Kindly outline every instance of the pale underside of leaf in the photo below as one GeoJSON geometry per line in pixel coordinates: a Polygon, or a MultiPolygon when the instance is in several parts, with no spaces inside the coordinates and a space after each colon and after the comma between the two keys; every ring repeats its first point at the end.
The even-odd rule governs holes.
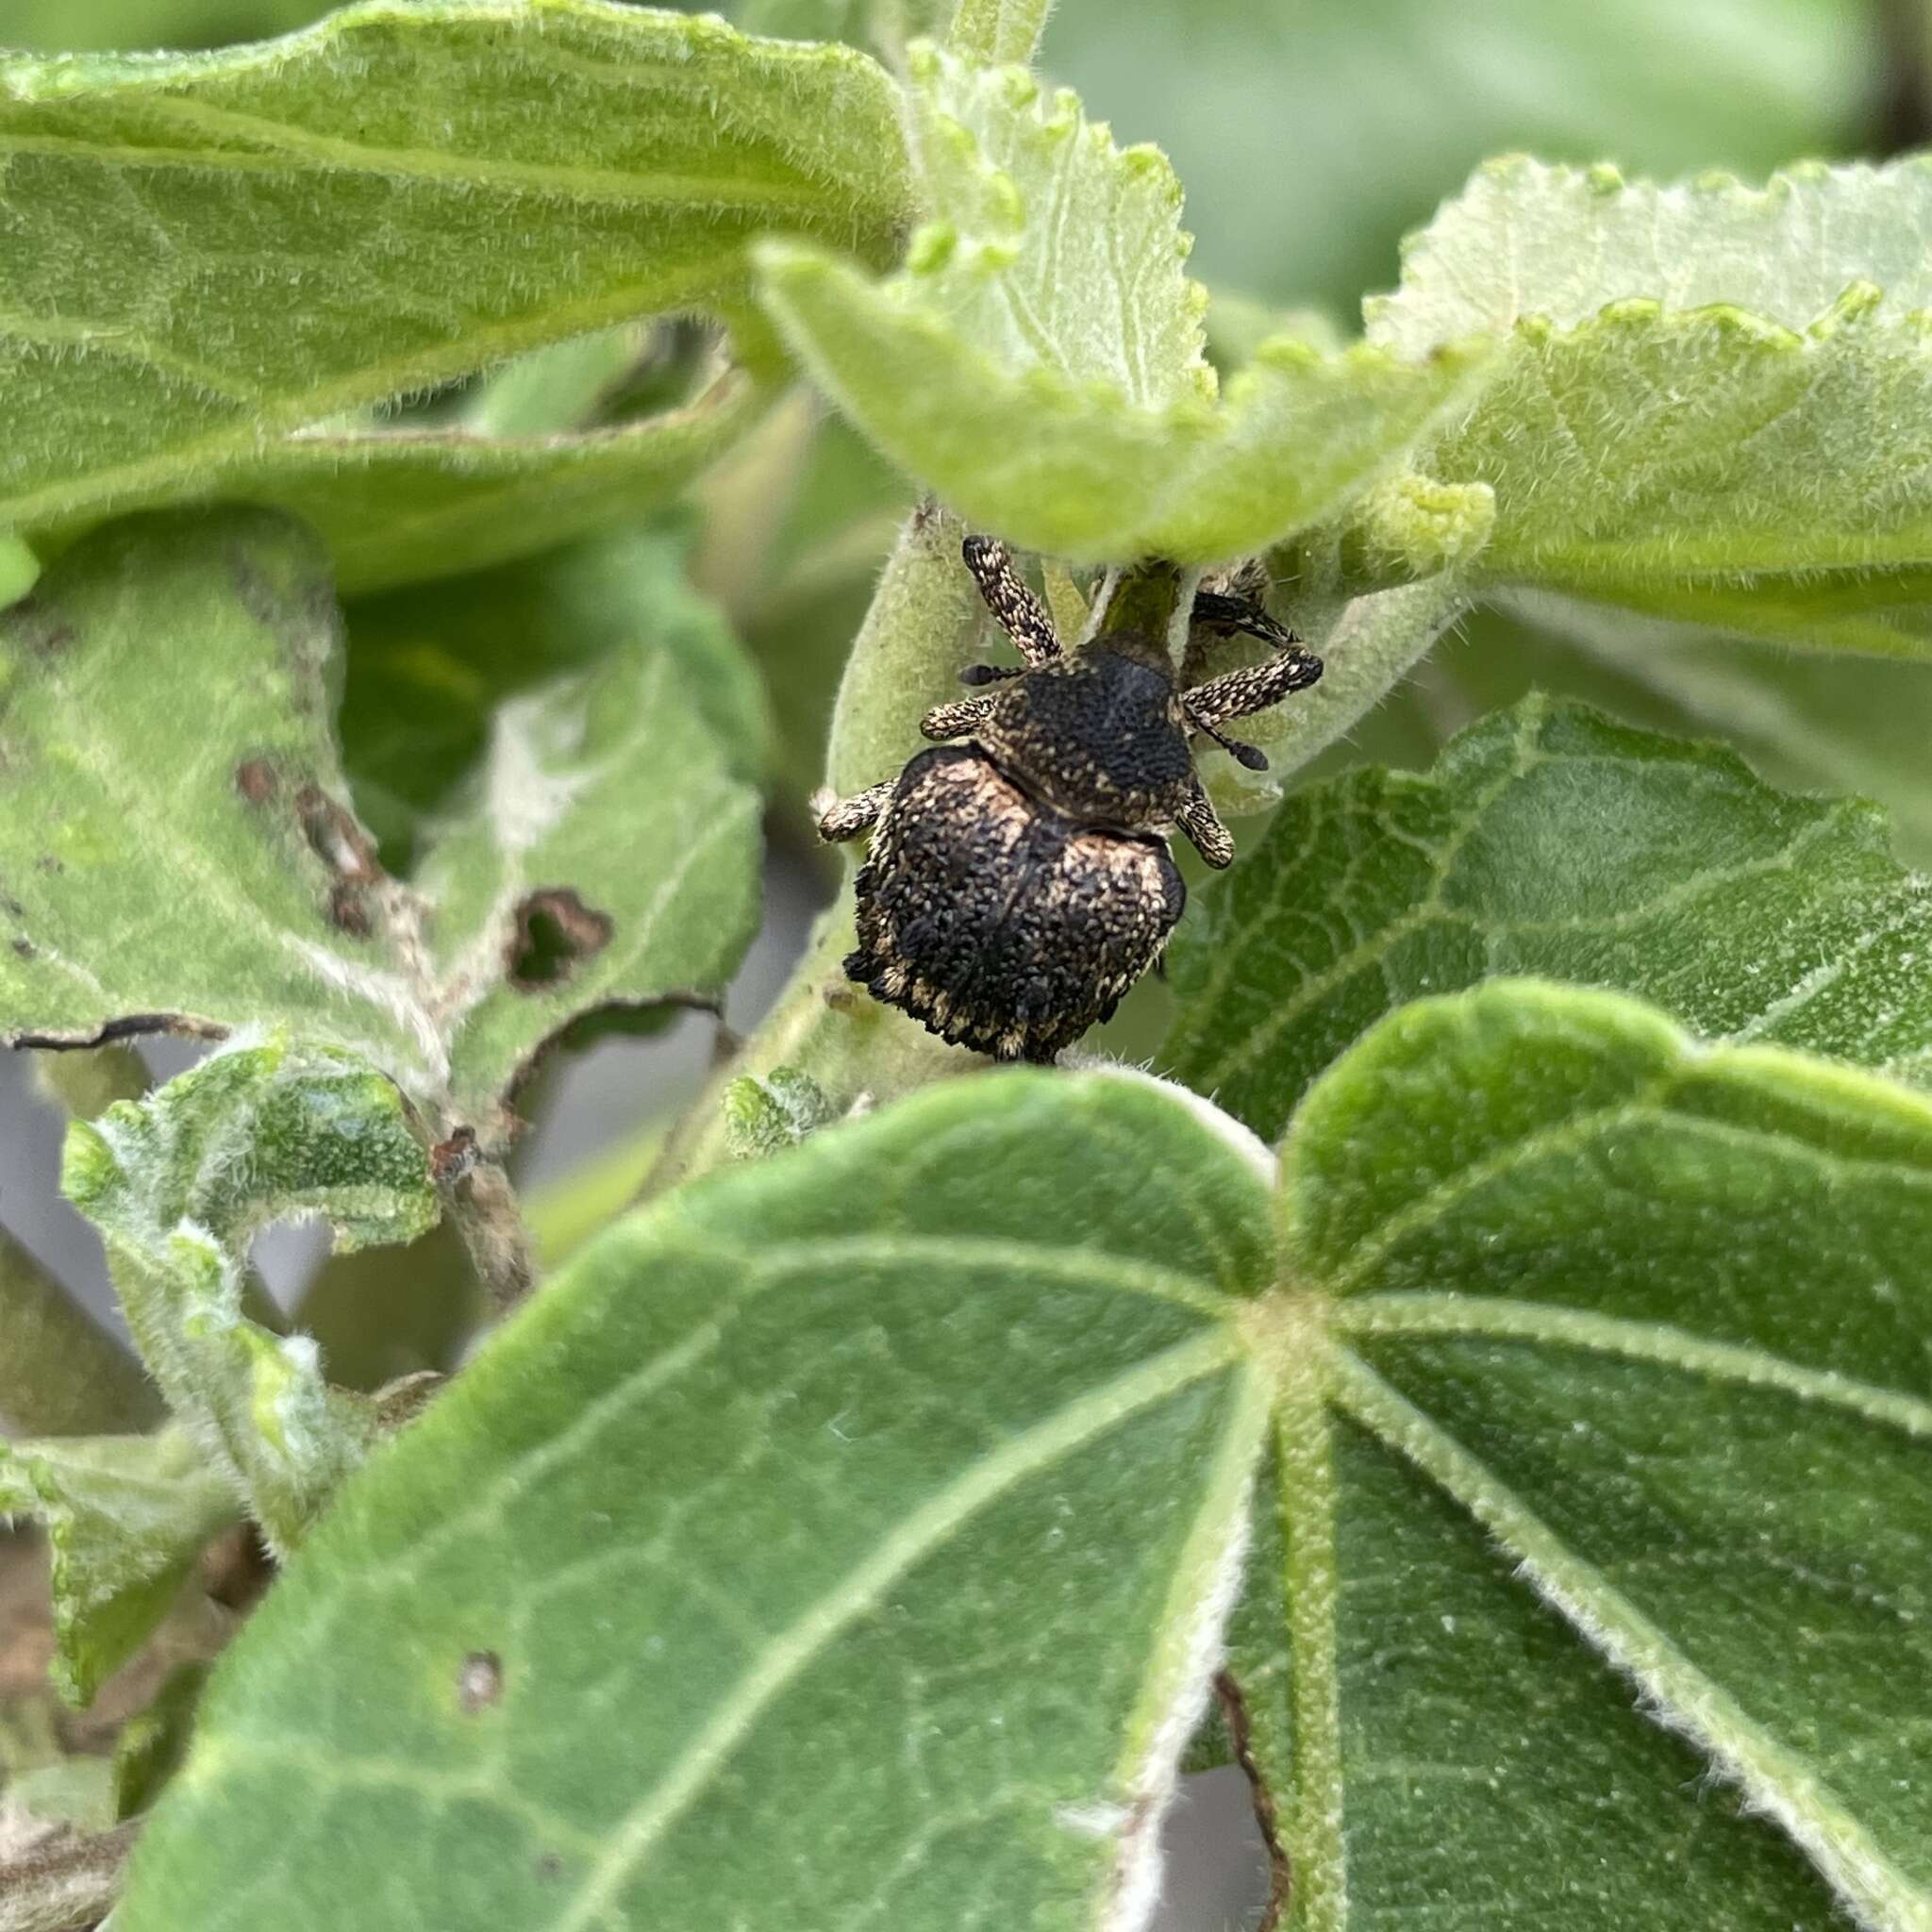
{"type": "Polygon", "coordinates": [[[1728,630],[1828,648],[1923,657],[1930,647],[1924,582],[1932,558],[1931,451],[1916,440],[1931,376],[1924,240],[1932,229],[1932,172],[1911,158],[1881,167],[1801,168],[1756,192],[1721,178],[1665,188],[1520,159],[1489,164],[1406,250],[1402,289],[1367,305],[1370,341],[1403,356],[1480,333],[1508,342],[1498,375],[1468,417],[1425,451],[1424,466],[1447,483],[1485,482],[1495,491],[1496,523],[1477,568],[1488,582],[1563,591],[1728,630]]]}
{"type": "Polygon", "coordinates": [[[212,54],[155,58],[10,56],[0,67],[0,207],[18,276],[0,275],[0,363],[13,404],[13,431],[0,467],[0,520],[29,526],[91,520],[114,504],[205,493],[211,473],[258,461],[263,440],[634,315],[742,303],[744,242],[769,228],[816,234],[880,258],[904,210],[904,163],[889,78],[873,61],[843,48],[750,39],[712,21],[591,0],[442,0],[418,7],[371,0],[283,41],[212,54]]]}
{"type": "Polygon", "coordinates": [[[1202,347],[1202,291],[1185,277],[1178,183],[1155,149],[1115,149],[1104,126],[1085,122],[1070,93],[1044,102],[1029,75],[928,54],[916,71],[912,112],[916,163],[929,222],[898,275],[882,283],[813,249],[768,244],[762,252],[765,301],[810,373],[877,445],[972,523],[1054,556],[1108,560],[1154,554],[1204,562],[1249,552],[1327,515],[1395,467],[1423,433],[1464,408],[1482,383],[1480,344],[1406,361],[1364,345],[1329,357],[1288,337],[1265,343],[1219,402],[1202,347]]]}
{"type": "MultiPolygon", "coordinates": [[[[192,489],[176,480],[110,506],[117,510],[145,508],[188,496],[257,502],[300,517],[317,528],[329,547],[339,587],[348,596],[498,565],[601,529],[633,523],[670,500],[756,421],[769,396],[748,377],[734,372],[688,407],[626,425],[537,436],[491,436],[461,429],[303,430],[204,472],[192,489]]],[[[90,522],[109,505],[90,505],[90,522]]]]}

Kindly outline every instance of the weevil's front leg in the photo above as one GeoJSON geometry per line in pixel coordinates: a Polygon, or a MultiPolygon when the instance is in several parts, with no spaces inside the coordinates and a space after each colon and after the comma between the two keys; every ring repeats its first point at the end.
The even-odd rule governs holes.
{"type": "Polygon", "coordinates": [[[1208,865],[1216,869],[1225,869],[1233,860],[1235,854],[1233,838],[1218,816],[1205,789],[1197,778],[1192,781],[1191,794],[1175,822],[1208,865]]]}
{"type": "Polygon", "coordinates": [[[989,536],[967,536],[962,544],[962,556],[988,608],[1030,667],[1035,668],[1061,656],[1061,647],[1047,609],[1015,570],[1008,545],[989,536]]]}
{"type": "Polygon", "coordinates": [[[854,840],[873,828],[884,811],[897,780],[885,780],[841,801],[827,787],[814,793],[810,802],[817,820],[817,830],[822,840],[834,842],[854,840]]]}
{"type": "Polygon", "coordinates": [[[1244,633],[1283,648],[1300,642],[1296,634],[1274,619],[1256,597],[1237,589],[1223,591],[1198,591],[1191,613],[1191,625],[1208,627],[1223,637],[1244,633]]]}
{"type": "Polygon", "coordinates": [[[953,702],[934,708],[923,717],[920,727],[924,736],[934,741],[942,741],[969,736],[990,716],[994,701],[991,696],[953,702]]]}
{"type": "Polygon", "coordinates": [[[1184,701],[1190,713],[1203,729],[1212,733],[1219,725],[1267,708],[1317,682],[1323,675],[1323,660],[1296,641],[1257,664],[1228,672],[1185,691],[1184,701]]]}

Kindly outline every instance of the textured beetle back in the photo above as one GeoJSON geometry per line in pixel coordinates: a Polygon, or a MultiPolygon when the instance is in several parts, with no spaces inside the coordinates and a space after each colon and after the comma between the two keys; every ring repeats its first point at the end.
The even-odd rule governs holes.
{"type": "Polygon", "coordinates": [[[916,757],[901,774],[857,881],[858,946],[844,961],[846,974],[944,1039],[999,1058],[1046,1061],[1112,1012],[1119,999],[1157,958],[1184,907],[1185,888],[1163,841],[1089,827],[1033,797],[980,749],[939,747],[916,757]]]}
{"type": "Polygon", "coordinates": [[[1173,821],[1187,792],[1194,769],[1171,675],[1155,662],[1101,645],[1090,645],[1075,656],[1038,667],[998,698],[984,727],[974,734],[1002,767],[1022,775],[1033,791],[1078,818],[1136,827],[1173,821]]]}

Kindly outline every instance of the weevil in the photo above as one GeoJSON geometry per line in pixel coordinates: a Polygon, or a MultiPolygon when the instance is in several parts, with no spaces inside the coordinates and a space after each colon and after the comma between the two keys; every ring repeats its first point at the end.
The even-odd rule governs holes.
{"type": "Polygon", "coordinates": [[[843,960],[845,974],[945,1040],[1001,1058],[1046,1062],[1114,1011],[1119,1000],[1158,958],[1185,906],[1185,887],[1167,842],[1178,828],[1213,868],[1230,864],[1234,846],[1196,771],[1191,740],[1205,737],[1256,770],[1267,759],[1220,728],[1313,685],[1323,662],[1240,589],[1197,595],[1191,622],[1225,636],[1243,631],[1276,646],[1266,659],[1181,690],[1163,641],[1134,629],[1102,630],[1072,651],[1064,650],[1049,614],[997,540],[969,535],[961,553],[986,604],[1024,661],[1017,667],[970,666],[963,681],[998,690],[931,709],[920,727],[937,744],[912,758],[898,774],[844,800],[820,798],[819,835],[831,841],[873,834],[869,855],[856,880],[858,947],[843,960]]]}

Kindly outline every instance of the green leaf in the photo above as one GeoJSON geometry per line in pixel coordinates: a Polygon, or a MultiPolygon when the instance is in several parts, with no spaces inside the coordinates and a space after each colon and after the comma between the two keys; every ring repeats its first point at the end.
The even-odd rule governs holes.
{"type": "Polygon", "coordinates": [[[758,1158],[798,1144],[838,1117],[833,1104],[816,1080],[797,1069],[780,1066],[763,1077],[746,1075],[734,1079],[724,1091],[725,1135],[733,1158],[758,1158]]]}
{"type": "MultiPolygon", "coordinates": [[[[1506,613],[1485,613],[1473,627],[1496,665],[1542,684],[1557,678],[1639,722],[1668,729],[1720,734],[1738,746],[1767,779],[1792,788],[1868,794],[1887,808],[1902,855],[1921,869],[1932,861],[1932,788],[1924,785],[1924,708],[1928,694],[1924,667],[1900,660],[1805,653],[1770,646],[1741,649],[1732,639],[1568,600],[1528,595],[1510,602],[1506,613]]],[[[1461,653],[1446,669],[1459,688],[1469,684],[1461,653]]]]}
{"type": "Polygon", "coordinates": [[[141,1353],[179,1423],[192,1432],[279,1552],[292,1548],[339,1481],[373,1440],[374,1421],[365,1405],[328,1387],[312,1340],[274,1335],[243,1313],[242,1293],[249,1242],[277,1219],[323,1217],[341,1251],[411,1241],[434,1224],[440,1212],[425,1153],[395,1086],[348,1052],[275,1037],[258,1043],[238,1039],[142,1102],[115,1104],[96,1121],[70,1126],[61,1189],[104,1236],[111,1275],[141,1353]]]}
{"type": "Polygon", "coordinates": [[[0,1228],[0,1331],[7,1339],[0,1356],[0,1433],[73,1435],[146,1427],[158,1420],[158,1401],[132,1357],[20,1243],[0,1228]]]}
{"type": "Polygon", "coordinates": [[[1310,1091],[1283,1153],[1294,1292],[1277,1307],[1279,1517],[1232,1656],[1280,1806],[1302,1928],[1406,1926],[1425,1899],[1453,1925],[1557,1924],[1574,1930],[1674,1924],[1819,1932],[1843,1922],[1824,1885],[1864,1925],[1910,1932],[1932,1923],[1932,1813],[1918,1768],[1932,1670],[1924,1493],[1932,1435],[1923,1261],[1932,1231],[1932,1106],[1881,1080],[1770,1048],[1697,1047],[1647,1008],[1613,995],[1507,982],[1395,1015],[1310,1091]]]}
{"type": "Polygon", "coordinates": [[[52,1672],[62,1695],[77,1705],[90,1702],[102,1682],[140,1649],[168,1611],[204,1544],[239,1517],[242,1507],[227,1475],[187,1432],[171,1428],[158,1435],[74,1438],[0,1444],[0,1515],[30,1516],[45,1524],[52,1556],[52,1590],[56,1642],[52,1672]]]}
{"type": "Polygon", "coordinates": [[[116,1742],[112,1764],[115,1818],[125,1819],[147,1809],[184,1760],[208,1666],[196,1659],[177,1666],[164,1680],[148,1706],[125,1725],[116,1742]]]}
{"type": "Polygon", "coordinates": [[[1150,553],[1206,561],[1257,549],[1331,513],[1392,468],[1425,431],[1465,408],[1479,383],[1480,352],[1445,344],[1412,361],[1361,344],[1329,357],[1289,336],[1265,343],[1219,401],[1202,339],[1203,292],[1185,276],[1179,187],[1164,158],[1149,147],[1120,150],[1067,92],[1047,98],[1022,68],[984,68],[929,49],[915,57],[912,110],[921,196],[927,218],[899,273],[883,282],[804,244],[763,245],[765,303],[813,377],[880,447],[968,520],[1044,553],[1117,560],[1150,553]]]}
{"type": "Polygon", "coordinates": [[[441,578],[529,556],[598,530],[628,525],[666,503],[733,443],[762,409],[768,397],[748,376],[734,372],[689,407],[629,423],[562,433],[508,435],[457,428],[325,429],[285,437],[195,491],[173,484],[135,499],[154,504],[193,495],[246,499],[282,508],[311,522],[327,541],[344,593],[361,593],[403,583],[441,578]]]}
{"type": "MultiPolygon", "coordinates": [[[[757,896],[756,700],[713,616],[679,587],[677,544],[660,534],[534,567],[561,596],[547,625],[577,624],[599,651],[591,668],[533,687],[501,708],[475,790],[437,827],[414,886],[388,874],[349,808],[327,715],[339,668],[339,623],[316,543],[267,512],[137,520],[98,534],[62,558],[29,602],[0,617],[0,672],[11,701],[0,727],[0,793],[32,803],[0,814],[8,947],[0,951],[0,1001],[11,1040],[76,1041],[168,1025],[210,1035],[258,1023],[333,1041],[373,1061],[445,1123],[452,1114],[493,1140],[508,1129],[504,1093],[550,1038],[593,1009],[712,998],[755,926],[757,896]]],[[[473,667],[458,667],[471,703],[445,704],[444,741],[473,741],[490,688],[473,667]]]]}
{"type": "Polygon", "coordinates": [[[1913,158],[1880,167],[1799,168],[1754,192],[1723,176],[1670,188],[1517,159],[1487,165],[1407,250],[1400,291],[1367,305],[1370,340],[1391,355],[1413,358],[1483,332],[1508,338],[1509,351],[1475,409],[1427,450],[1423,465],[1445,483],[1485,483],[1495,491],[1494,526],[1474,568],[1487,582],[1562,591],[1720,628],[1871,653],[1923,656],[1932,650],[1927,616],[1932,520],[1924,425],[1932,419],[1932,285],[1921,238],[1932,211],[1932,166],[1913,158]]]}
{"type": "Polygon", "coordinates": [[[157,1809],[119,1919],[125,1932],[240,1924],[249,1912],[239,1871],[272,1888],[290,1932],[333,1924],[347,1887],[369,1932],[435,1920],[447,1932],[597,1925],[847,1926],[877,1908],[904,1927],[956,1926],[963,1895],[1000,1925],[1082,1926],[1109,1896],[1124,1917],[1151,1904],[1158,1817],[1206,1690],[1262,1413],[1216,1308],[1260,1287],[1270,1267],[1266,1168],[1174,1096],[1121,1077],[1023,1074],[934,1088],[891,1112],[819,1134],[790,1155],[731,1169],[620,1224],[545,1290],[341,1500],[217,1672],[189,1765],[157,1809]]]}
{"type": "Polygon", "coordinates": [[[326,461],[271,441],[346,410],[464,375],[516,353],[631,317],[671,310],[743,308],[746,242],[771,230],[823,236],[881,260],[908,199],[893,87],[880,67],[848,49],[751,40],[714,21],[591,0],[430,0],[430,5],[358,5],[280,42],[159,60],[87,56],[0,59],[0,151],[10,162],[0,200],[11,242],[0,274],[0,373],[9,398],[9,437],[0,462],[0,525],[63,525],[158,498],[248,489],[265,444],[283,464],[326,461]]]}
{"type": "Polygon", "coordinates": [[[1171,952],[1171,978],[1181,1010],[1159,1062],[1266,1136],[1277,1136],[1314,1076],[1391,1007],[1499,974],[1533,974],[1619,988],[1654,999],[1706,1038],[1774,1041],[1851,1059],[1923,1084],[1932,1079],[1932,887],[1896,865],[1882,815],[1867,805],[1790,797],[1760,784],[1733,753],[1629,728],[1582,708],[1533,696],[1462,733],[1426,775],[1365,769],[1294,795],[1234,871],[1201,892],[1171,952]]]}
{"type": "Polygon", "coordinates": [[[1932,1915],[1932,1812],[1916,1760],[1932,1707],[1932,1565],[1923,1509],[1932,1417],[1922,1260],[1932,1234],[1932,1102],[1873,1075],[1767,1047],[1703,1047],[1624,995],[1505,981],[1389,1018],[1310,1091],[1287,1144],[1279,1202],[1261,1149],[1201,1101],[1123,1075],[1008,1074],[946,1085],[667,1197],[590,1248],[345,1496],[219,1670],[192,1760],[156,1814],[122,1909],[128,1932],[246,1924],[235,1874],[272,1887],[292,1932],[331,1925],[348,1884],[375,1932],[435,1914],[447,1932],[736,1922],[829,1932],[875,1908],[910,1932],[956,1927],[962,1895],[1002,1924],[1100,1932],[1140,1924],[1153,1898],[1152,1833],[1220,1651],[1242,1517],[1254,1518],[1247,1584],[1225,1634],[1306,1932],[1408,1925],[1421,1905],[1459,1924],[1828,1932],[1842,1902],[1882,1932],[1919,1932],[1932,1915]]]}

